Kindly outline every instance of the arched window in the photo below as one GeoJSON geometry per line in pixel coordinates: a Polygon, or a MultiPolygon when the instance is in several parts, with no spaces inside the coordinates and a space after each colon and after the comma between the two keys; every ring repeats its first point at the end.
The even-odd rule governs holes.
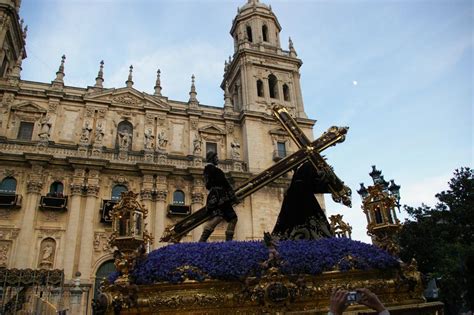
{"type": "Polygon", "coordinates": [[[249,26],[246,27],[247,37],[250,42],[253,42],[252,31],[251,27],[249,26]]]}
{"type": "Polygon", "coordinates": [[[123,121],[118,124],[117,130],[116,143],[116,148],[120,148],[124,146],[129,150],[130,150],[132,146],[133,132],[133,125],[128,121],[123,121]]]}
{"type": "Polygon", "coordinates": [[[121,197],[121,193],[123,192],[127,192],[128,190],[128,188],[124,185],[122,185],[118,184],[120,185],[115,185],[112,190],[112,194],[111,199],[116,201],[120,199],[121,197]]]}
{"type": "Polygon", "coordinates": [[[184,192],[180,190],[176,190],[173,194],[173,204],[176,205],[184,205],[185,203],[185,196],[184,192]]]}
{"type": "Polygon", "coordinates": [[[270,97],[273,98],[278,98],[278,82],[276,76],[275,76],[272,74],[270,74],[268,78],[269,89],[270,97]]]}
{"type": "Polygon", "coordinates": [[[283,93],[284,101],[290,101],[290,95],[289,88],[287,84],[284,84],[283,87],[283,93]]]}
{"type": "Polygon", "coordinates": [[[64,187],[62,183],[58,181],[56,181],[51,184],[49,192],[49,196],[60,197],[62,197],[64,187]]]}
{"type": "Polygon", "coordinates": [[[264,42],[268,42],[268,29],[266,25],[263,25],[262,28],[262,37],[264,42]]]}
{"type": "Polygon", "coordinates": [[[16,194],[16,190],[17,182],[15,178],[11,177],[7,177],[3,179],[3,180],[0,184],[0,193],[5,194],[11,195],[15,195],[16,194]]]}
{"type": "Polygon", "coordinates": [[[263,82],[261,80],[257,80],[257,93],[259,97],[264,97],[264,89],[263,82]]]}
{"type": "Polygon", "coordinates": [[[108,276],[112,273],[116,271],[115,265],[114,264],[114,260],[110,260],[105,262],[104,262],[98,269],[95,275],[94,295],[94,299],[97,299],[99,294],[99,289],[102,281],[106,280],[108,276]]]}

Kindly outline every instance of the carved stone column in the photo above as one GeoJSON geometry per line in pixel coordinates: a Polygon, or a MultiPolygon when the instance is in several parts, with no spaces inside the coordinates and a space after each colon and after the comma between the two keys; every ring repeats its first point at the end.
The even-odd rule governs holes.
{"type": "Polygon", "coordinates": [[[156,194],[156,198],[155,217],[153,234],[155,238],[154,241],[154,248],[159,247],[159,239],[163,233],[166,226],[167,216],[167,199],[168,193],[167,180],[166,176],[158,176],[157,180],[156,189],[157,187],[156,194]]]}
{"type": "Polygon", "coordinates": [[[67,280],[72,278],[74,274],[74,267],[76,260],[76,246],[79,236],[81,205],[81,201],[83,189],[85,170],[83,169],[74,169],[73,181],[70,187],[70,202],[68,208],[68,212],[67,225],[65,233],[65,245],[62,266],[64,270],[65,278],[67,280]]]}
{"type": "MultiPolygon", "coordinates": [[[[204,187],[202,179],[198,178],[195,178],[193,183],[193,187],[191,195],[191,211],[194,212],[198,210],[204,206],[205,202],[205,196],[203,192],[204,191],[204,187]]],[[[200,227],[195,228],[192,232],[193,239],[194,241],[198,241],[202,233],[203,227],[203,225],[198,226],[200,227]]]]}
{"type": "Polygon", "coordinates": [[[99,189],[99,170],[91,170],[90,169],[86,194],[87,194],[82,225],[79,262],[78,269],[81,273],[81,280],[88,280],[92,278],[91,272],[93,251],[94,237],[94,217],[98,212],[98,204],[97,204],[99,189]]]}
{"type": "MultiPolygon", "coordinates": [[[[145,219],[146,228],[150,231],[154,231],[154,224],[156,221],[152,219],[155,217],[156,212],[153,208],[152,194],[153,186],[153,175],[144,175],[143,177],[142,188],[140,192],[140,198],[142,203],[148,211],[148,215],[145,219]]],[[[156,238],[156,235],[152,235],[152,236],[156,238]]]]}
{"type": "Polygon", "coordinates": [[[20,232],[18,239],[18,244],[14,267],[17,268],[34,268],[34,264],[35,256],[31,254],[35,245],[32,241],[34,231],[37,207],[43,184],[41,176],[44,167],[37,165],[33,165],[31,173],[29,174],[29,178],[27,182],[27,192],[23,209],[24,213],[21,221],[20,232]]]}

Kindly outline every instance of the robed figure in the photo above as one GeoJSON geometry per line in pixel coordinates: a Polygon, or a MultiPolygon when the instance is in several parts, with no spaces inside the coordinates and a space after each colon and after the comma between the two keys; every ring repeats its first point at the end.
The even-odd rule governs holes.
{"type": "Polygon", "coordinates": [[[209,237],[213,232],[216,226],[221,222],[225,220],[227,222],[227,226],[225,234],[227,242],[233,239],[235,227],[238,220],[237,215],[232,206],[232,202],[236,201],[236,198],[233,189],[227,180],[223,171],[217,167],[218,161],[217,152],[209,151],[206,156],[206,161],[208,162],[204,169],[203,174],[206,188],[209,192],[206,203],[206,210],[213,216],[205,225],[199,241],[202,242],[206,242],[209,237]]]}
{"type": "Polygon", "coordinates": [[[330,225],[324,212],[318,202],[315,196],[316,193],[328,193],[329,189],[327,183],[318,173],[311,163],[307,161],[297,168],[293,176],[290,186],[286,192],[278,218],[274,228],[272,234],[280,239],[288,239],[292,240],[301,239],[312,240],[333,236],[330,225]]]}

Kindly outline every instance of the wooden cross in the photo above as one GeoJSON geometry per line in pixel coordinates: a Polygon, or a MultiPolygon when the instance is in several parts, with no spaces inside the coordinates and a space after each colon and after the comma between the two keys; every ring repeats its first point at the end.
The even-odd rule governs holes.
{"type": "MultiPolygon", "coordinates": [[[[244,183],[234,190],[238,201],[246,197],[257,191],[299,165],[309,160],[315,168],[319,176],[323,177],[327,183],[333,198],[337,202],[341,202],[347,206],[351,207],[351,191],[336,175],[332,169],[320,155],[319,153],[329,147],[344,141],[348,127],[332,127],[316,140],[312,142],[306,137],[295,121],[284,107],[276,104],[273,108],[273,112],[275,116],[296,143],[300,149],[296,152],[288,156],[244,183]]],[[[182,237],[195,228],[210,219],[212,215],[203,207],[175,224],[166,228],[160,240],[163,242],[179,242],[182,237]]]]}

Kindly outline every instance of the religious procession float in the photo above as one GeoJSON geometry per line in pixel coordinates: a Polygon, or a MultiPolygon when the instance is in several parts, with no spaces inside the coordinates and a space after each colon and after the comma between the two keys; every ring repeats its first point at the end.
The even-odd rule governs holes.
{"type": "MultiPolygon", "coordinates": [[[[417,269],[416,261],[402,262],[397,256],[399,249],[396,238],[401,225],[395,214],[398,186],[388,184],[374,167],[373,174],[374,186],[362,187],[358,192],[364,201],[362,207],[368,219],[368,233],[372,238],[374,245],[351,240],[347,232],[348,225],[343,223],[339,215],[331,219],[331,233],[334,237],[312,237],[312,227],[320,224],[311,217],[307,219],[307,227],[300,236],[282,239],[269,233],[262,235],[262,241],[237,241],[206,243],[179,243],[180,239],[193,229],[208,220],[211,215],[205,206],[167,229],[160,241],[174,243],[148,253],[146,249],[152,238],[146,230],[145,221],[148,212],[137,200],[137,194],[130,192],[123,193],[122,198],[112,211],[113,231],[110,241],[111,246],[115,246],[115,265],[118,272],[112,274],[102,287],[102,293],[94,305],[95,314],[328,314],[332,291],[339,289],[353,291],[359,288],[366,288],[375,293],[392,314],[442,314],[443,305],[439,302],[427,302],[423,295],[421,276],[417,269]]],[[[234,202],[237,202],[294,168],[305,163],[313,168],[319,177],[323,177],[334,200],[350,206],[351,192],[335,174],[319,152],[344,140],[347,128],[332,127],[318,139],[312,142],[308,140],[285,109],[280,106],[274,106],[274,115],[301,149],[235,189],[234,202]]],[[[374,313],[362,304],[352,303],[347,310],[347,314],[374,313]]],[[[296,217],[301,209],[290,209],[296,217]]]]}

